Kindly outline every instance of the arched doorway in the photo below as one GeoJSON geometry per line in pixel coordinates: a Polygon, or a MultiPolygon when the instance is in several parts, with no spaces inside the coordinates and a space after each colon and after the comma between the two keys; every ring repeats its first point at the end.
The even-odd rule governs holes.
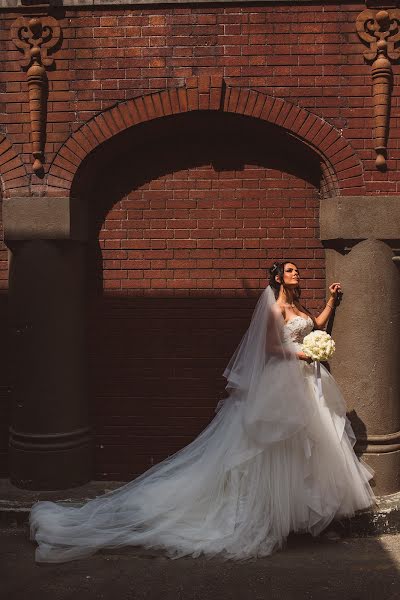
{"type": "Polygon", "coordinates": [[[90,229],[88,265],[90,286],[89,297],[90,398],[96,445],[96,478],[129,479],[189,443],[211,420],[216,405],[224,392],[223,370],[246,327],[257,297],[266,284],[266,266],[274,259],[293,258],[303,270],[305,299],[312,307],[324,294],[324,258],[318,235],[319,188],[322,175],[320,157],[307,146],[270,123],[241,115],[202,111],[170,116],[139,125],[113,137],[88,158],[76,175],[72,193],[87,200],[90,229]]]}
{"type": "MultiPolygon", "coordinates": [[[[33,326],[23,341],[27,351],[22,368],[34,374],[28,392],[21,384],[16,395],[21,401],[11,432],[12,481],[21,486],[42,489],[69,487],[94,477],[115,478],[131,477],[186,443],[207,423],[224,388],[220,373],[246,327],[256,297],[265,284],[265,267],[269,258],[288,256],[307,267],[312,258],[316,280],[309,279],[307,292],[310,304],[323,294],[323,253],[318,237],[319,188],[325,198],[333,194],[361,193],[363,187],[362,167],[355,153],[338,131],[322,119],[286,101],[251,90],[225,87],[220,77],[188,78],[186,86],[131,99],[93,117],[67,139],[52,163],[46,183],[46,197],[30,202],[30,219],[24,217],[23,226],[35,225],[35,239],[45,231],[44,240],[20,245],[23,252],[13,258],[14,303],[21,318],[26,318],[25,290],[38,275],[45,282],[30,317],[33,326]],[[158,389],[170,393],[166,401],[148,406],[152,417],[157,414],[153,406],[171,408],[171,399],[185,398],[191,411],[194,407],[187,394],[212,382],[201,398],[200,413],[182,413],[183,403],[176,405],[180,414],[166,427],[159,415],[160,437],[143,440],[142,431],[156,432],[154,418],[146,422],[130,412],[127,416],[104,391],[127,380],[125,397],[132,398],[132,359],[143,356],[143,345],[132,349],[132,340],[147,340],[153,359],[157,350],[160,365],[176,363],[167,385],[163,371],[158,378],[158,389]],[[85,330],[83,304],[84,288],[88,288],[90,331],[104,332],[102,340],[91,335],[91,418],[97,430],[97,469],[93,474],[90,456],[90,422],[87,413],[85,330]],[[192,360],[187,390],[182,389],[182,365],[176,364],[180,336],[189,341],[183,356],[192,360]],[[151,303],[156,322],[152,346],[143,310],[151,303]],[[209,361],[212,377],[200,369],[192,376],[199,348],[209,361]],[[173,202],[195,202],[194,206],[167,206],[166,199],[154,197],[164,191],[173,202]],[[159,340],[172,339],[175,355],[161,350],[159,340]],[[117,317],[130,300],[132,321],[117,317]],[[83,257],[89,236],[89,271],[83,269],[83,257]],[[145,250],[172,252],[172,256],[143,256],[145,250]],[[138,200],[147,201],[151,204],[138,215],[138,200]],[[151,211],[165,209],[174,213],[163,217],[151,211]],[[145,449],[135,465],[131,460],[135,452],[145,449]],[[175,306],[163,320],[161,310],[175,306]],[[39,354],[32,351],[33,341],[42,348],[39,354]],[[128,364],[121,370],[121,356],[128,357],[128,364]],[[129,443],[121,446],[123,432],[129,443]],[[190,333],[188,323],[198,324],[190,333]],[[175,435],[165,437],[174,426],[175,435]],[[117,340],[114,353],[110,341],[117,340]],[[123,248],[123,238],[131,245],[123,248]],[[141,326],[145,334],[137,336],[141,326]],[[115,430],[109,428],[114,418],[115,430]]],[[[18,223],[18,239],[25,240],[31,234],[18,223]]],[[[149,380],[141,386],[155,399],[149,380]]],[[[139,403],[128,401],[129,408],[146,404],[139,395],[139,403]]],[[[149,371],[154,379],[154,363],[149,371]]],[[[135,370],[143,375],[143,365],[135,370]]],[[[136,376],[133,384],[140,389],[136,376]]]]}

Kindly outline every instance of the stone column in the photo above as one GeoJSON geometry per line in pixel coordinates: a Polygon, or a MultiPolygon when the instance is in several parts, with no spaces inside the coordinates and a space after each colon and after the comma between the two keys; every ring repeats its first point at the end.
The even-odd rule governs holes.
{"type": "Polygon", "coordinates": [[[320,223],[321,227],[321,238],[326,248],[326,282],[341,281],[344,291],[342,301],[336,311],[333,327],[333,336],[337,344],[337,351],[331,363],[332,371],[346,399],[350,418],[357,437],[356,450],[375,471],[374,484],[376,494],[389,494],[400,491],[400,271],[398,262],[400,246],[400,197],[341,197],[324,199],[321,203],[320,223]]]}
{"type": "Polygon", "coordinates": [[[67,198],[12,198],[3,202],[4,226],[6,242],[10,250],[10,274],[9,289],[11,332],[14,372],[12,417],[10,431],[10,477],[13,484],[26,489],[62,489],[86,483],[92,476],[92,453],[86,385],[85,309],[85,226],[83,212],[67,198]]]}

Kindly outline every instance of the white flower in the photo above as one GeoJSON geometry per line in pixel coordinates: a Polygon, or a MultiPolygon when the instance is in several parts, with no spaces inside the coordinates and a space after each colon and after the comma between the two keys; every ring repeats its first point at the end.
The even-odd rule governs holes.
{"type": "Polygon", "coordinates": [[[325,361],[332,357],[335,350],[335,343],[329,334],[324,331],[316,330],[306,336],[303,341],[303,352],[308,356],[314,360],[321,361],[325,361]]]}

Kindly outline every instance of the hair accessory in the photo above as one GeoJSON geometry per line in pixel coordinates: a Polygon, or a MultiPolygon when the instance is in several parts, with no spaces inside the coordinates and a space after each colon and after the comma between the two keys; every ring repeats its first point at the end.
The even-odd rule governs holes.
{"type": "Polygon", "coordinates": [[[279,266],[279,264],[278,263],[274,263],[271,268],[271,273],[273,273],[278,270],[279,266]]]}

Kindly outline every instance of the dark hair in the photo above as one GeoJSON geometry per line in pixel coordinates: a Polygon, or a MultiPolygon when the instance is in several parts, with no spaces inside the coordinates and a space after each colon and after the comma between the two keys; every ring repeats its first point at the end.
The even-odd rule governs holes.
{"type": "MultiPolygon", "coordinates": [[[[284,281],[284,269],[286,264],[293,264],[297,266],[293,261],[287,260],[283,262],[275,262],[269,269],[269,284],[273,291],[276,299],[278,298],[280,289],[281,287],[281,283],[277,282],[275,278],[278,275],[282,282],[284,281]]],[[[299,298],[301,293],[300,287],[298,287],[295,294],[296,298],[299,298]]]]}

